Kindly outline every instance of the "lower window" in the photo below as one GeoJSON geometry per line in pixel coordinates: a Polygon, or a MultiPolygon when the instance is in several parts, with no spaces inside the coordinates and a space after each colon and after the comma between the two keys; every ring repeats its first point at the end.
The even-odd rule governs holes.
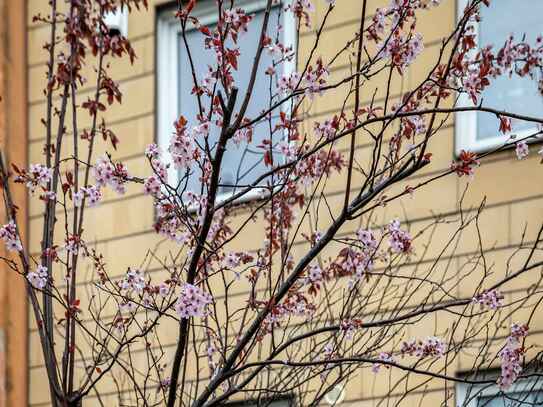
{"type": "MultiPolygon", "coordinates": [[[[524,407],[543,406],[543,378],[533,379],[519,380],[507,390],[501,390],[497,384],[475,385],[460,383],[457,387],[457,401],[456,405],[459,407],[524,407]]],[[[489,374],[487,377],[493,377],[489,374]]]]}
{"type": "Polygon", "coordinates": [[[275,399],[249,400],[237,402],[233,402],[226,404],[226,407],[293,407],[294,404],[291,398],[277,398],[275,399]]]}

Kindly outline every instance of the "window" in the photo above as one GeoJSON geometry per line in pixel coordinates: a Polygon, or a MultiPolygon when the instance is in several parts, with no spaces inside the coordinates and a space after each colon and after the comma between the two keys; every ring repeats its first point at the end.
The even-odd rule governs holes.
{"type": "Polygon", "coordinates": [[[291,398],[279,398],[277,399],[264,399],[260,401],[254,400],[250,400],[239,402],[232,402],[225,405],[225,407],[290,407],[294,406],[293,402],[291,398]]]}
{"type": "MultiPolygon", "coordinates": [[[[490,2],[490,7],[481,6],[481,14],[482,20],[476,27],[479,44],[492,44],[496,47],[501,47],[510,34],[515,34],[515,40],[522,40],[522,35],[526,33],[526,41],[533,44],[541,31],[541,21],[540,17],[543,13],[543,2],[527,0],[502,0],[490,2]]],[[[543,112],[543,99],[538,91],[537,82],[527,77],[514,76],[510,78],[506,76],[496,79],[482,94],[482,101],[485,106],[533,116],[541,116],[543,112]]],[[[463,112],[456,115],[456,149],[457,155],[462,149],[480,152],[504,144],[504,136],[499,134],[496,116],[490,113],[474,112],[463,112]]],[[[534,123],[513,121],[512,132],[519,137],[527,136],[535,131],[534,123]]],[[[462,96],[459,101],[459,106],[474,106],[467,96],[462,96]]],[[[458,11],[461,16],[469,0],[458,0],[458,11]]]]}
{"type": "MultiPolygon", "coordinates": [[[[189,127],[197,124],[198,105],[195,96],[191,94],[194,82],[179,22],[171,9],[159,15],[157,33],[157,122],[158,142],[164,152],[167,148],[173,131],[173,123],[181,114],[187,119],[189,127]]],[[[269,121],[263,121],[254,126],[251,143],[243,142],[238,145],[232,139],[228,143],[221,170],[219,197],[235,192],[236,186],[247,185],[251,183],[266,170],[263,159],[263,150],[257,148],[264,137],[269,138],[269,121]]],[[[239,36],[237,44],[226,44],[239,47],[241,51],[238,61],[238,70],[232,73],[239,91],[237,102],[234,110],[239,109],[244,98],[258,44],[267,0],[237,0],[235,7],[240,7],[253,17],[247,32],[239,36]]],[[[273,57],[267,52],[263,52],[257,74],[255,88],[245,116],[252,119],[270,105],[270,77],[265,74],[265,69],[273,63],[273,57]]],[[[273,39],[278,37],[280,42],[288,46],[295,46],[295,24],[291,13],[283,12],[284,4],[277,3],[272,9],[268,25],[267,35],[273,39]]],[[[204,48],[204,37],[196,28],[187,26],[186,38],[193,60],[197,77],[200,83],[214,63],[213,51],[204,48]]],[[[215,0],[203,0],[198,2],[192,13],[203,24],[212,30],[217,21],[217,8],[215,0]]],[[[296,68],[294,58],[277,66],[272,82],[273,89],[278,78],[291,72],[296,68]]],[[[188,191],[200,192],[200,169],[195,167],[183,188],[188,191]]],[[[170,184],[175,184],[182,178],[171,165],[168,176],[170,184]]],[[[208,137],[211,148],[218,137],[219,133],[216,128],[208,137]]],[[[209,96],[203,96],[204,105],[209,106],[209,96]]],[[[277,110],[271,120],[275,120],[280,115],[277,110]]],[[[258,191],[251,195],[247,199],[257,196],[258,191]]],[[[282,135],[274,134],[274,140],[282,135]]]]}
{"type": "Polygon", "coordinates": [[[543,383],[540,378],[539,380],[520,380],[505,392],[501,391],[497,385],[477,385],[459,384],[457,387],[457,401],[456,405],[459,407],[530,407],[543,405],[543,383]]]}

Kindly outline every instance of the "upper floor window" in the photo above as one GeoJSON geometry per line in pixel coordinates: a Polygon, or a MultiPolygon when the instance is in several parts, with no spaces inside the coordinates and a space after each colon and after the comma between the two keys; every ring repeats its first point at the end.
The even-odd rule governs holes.
{"type": "MultiPolygon", "coordinates": [[[[543,14],[543,2],[526,0],[500,0],[491,2],[489,7],[481,5],[480,11],[481,19],[476,28],[478,46],[493,44],[495,52],[502,47],[512,33],[519,42],[526,33],[526,42],[534,46],[537,38],[542,31],[541,18],[543,14]]],[[[515,75],[510,77],[503,75],[493,80],[491,85],[482,92],[480,99],[484,106],[515,113],[519,113],[529,116],[539,117],[543,115],[543,100],[536,81],[528,76],[522,77],[515,75]]],[[[490,113],[474,112],[463,112],[456,115],[456,151],[467,150],[481,152],[503,144],[505,140],[503,134],[499,134],[496,116],[490,113]]],[[[537,131],[533,123],[512,120],[512,133],[520,137],[527,136],[537,131]]],[[[471,99],[463,94],[459,101],[459,106],[467,106],[472,105],[471,99]]],[[[458,0],[458,12],[462,14],[469,0],[458,0]]]]}
{"type": "MultiPolygon", "coordinates": [[[[200,84],[213,78],[213,73],[218,68],[214,50],[205,45],[205,36],[196,26],[187,24],[184,37],[180,21],[174,17],[174,10],[170,9],[159,15],[157,31],[157,128],[159,145],[163,150],[167,149],[174,129],[173,124],[181,115],[185,117],[189,129],[199,124],[198,116],[200,109],[194,91],[194,75],[200,84]]],[[[279,43],[291,50],[289,59],[279,56],[268,47],[262,54],[256,75],[256,80],[248,108],[244,117],[250,119],[256,118],[271,105],[271,95],[276,89],[279,78],[294,71],[295,24],[291,13],[284,12],[284,4],[277,2],[271,9],[266,35],[271,39],[272,44],[279,43]],[[273,65],[276,72],[270,75],[266,70],[273,65]]],[[[228,141],[222,163],[218,194],[220,198],[252,183],[267,170],[264,161],[263,139],[279,141],[281,134],[273,129],[280,112],[276,109],[268,118],[262,119],[251,128],[251,135],[240,140],[235,137],[228,141]]],[[[235,43],[230,38],[224,46],[229,49],[238,50],[237,67],[230,72],[239,91],[234,113],[238,112],[249,84],[255,56],[259,43],[267,0],[237,0],[234,5],[234,9],[240,8],[252,18],[245,32],[240,33],[235,43]]],[[[189,170],[190,175],[185,171],[179,172],[171,166],[168,176],[170,185],[180,183],[179,188],[184,191],[201,192],[201,169],[196,165],[189,170]]],[[[197,2],[191,13],[204,26],[213,32],[217,25],[218,17],[217,3],[212,0],[203,0],[197,2]]],[[[220,133],[219,126],[211,125],[207,140],[212,156],[220,133]]],[[[204,93],[202,97],[202,104],[209,113],[211,97],[204,93]]],[[[220,91],[225,94],[220,81],[215,84],[215,96],[220,91]]],[[[204,154],[204,146],[200,145],[200,149],[204,154]]]]}

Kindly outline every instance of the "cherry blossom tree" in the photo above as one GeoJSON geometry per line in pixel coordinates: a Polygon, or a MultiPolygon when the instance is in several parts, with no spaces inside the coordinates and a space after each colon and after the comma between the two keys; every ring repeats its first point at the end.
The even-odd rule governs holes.
{"type": "MultiPolygon", "coordinates": [[[[440,6],[440,0],[394,0],[377,11],[362,1],[358,32],[331,55],[319,55],[323,33],[336,8],[335,0],[267,0],[248,85],[239,88],[234,76],[244,50],[237,42],[256,21],[236,0],[215,0],[218,24],[208,27],[195,16],[196,0],[179,1],[176,14],[193,76],[191,99],[198,112],[196,123],[181,114],[172,126],[169,146],[150,144],[141,154],[148,168],[130,168],[113,158],[118,144],[132,142],[129,137],[114,134],[107,123],[108,109],[125,97],[109,71],[122,58],[137,59],[128,39],[108,29],[103,18],[120,4],[129,10],[147,8],[146,0],[70,0],[64,13],[55,0],[50,0],[50,13],[34,17],[50,27],[47,68],[44,161],[22,169],[17,163],[0,162],[2,191],[7,218],[0,235],[11,255],[2,261],[25,280],[43,355],[53,406],[80,406],[90,396],[102,403],[101,384],[111,382],[118,393],[129,392],[132,405],[215,406],[233,399],[254,399],[260,406],[287,394],[304,406],[316,405],[337,385],[347,383],[363,370],[369,377],[398,371],[397,387],[406,389],[409,376],[451,384],[495,385],[505,391],[521,378],[538,377],[537,355],[530,351],[529,319],[515,322],[503,339],[503,326],[509,315],[539,297],[529,317],[540,311],[541,275],[537,276],[543,228],[533,243],[521,243],[495,274],[486,257],[478,221],[485,207],[465,208],[462,200],[456,203],[458,212],[448,217],[437,216],[417,229],[406,219],[384,219],[385,208],[406,197],[416,200],[420,191],[448,177],[475,177],[483,157],[513,146],[520,161],[530,155],[530,142],[541,136],[541,130],[520,138],[512,135],[512,120],[543,124],[543,118],[488,107],[480,95],[502,75],[530,77],[543,93],[543,38],[510,37],[505,43],[477,47],[475,24],[491,0],[471,0],[452,31],[443,40],[427,76],[397,97],[392,95],[392,83],[406,75],[424,49],[424,39],[417,29],[417,18],[440,6]],[[156,239],[127,270],[112,269],[86,232],[88,207],[99,207],[105,193],[123,194],[132,187],[148,196],[154,206],[156,239]],[[503,133],[503,145],[481,154],[465,150],[444,170],[428,172],[433,153],[443,143],[440,131],[455,112],[485,112],[496,117],[496,133],[503,133]],[[17,202],[12,200],[12,188],[24,188],[43,201],[43,226],[40,253],[32,253],[21,237],[17,202]],[[270,16],[272,7],[293,18],[299,30],[311,26],[316,34],[306,59],[296,54],[296,46],[271,35],[282,30],[270,16]],[[252,177],[240,175],[228,184],[223,176],[225,153],[232,149],[251,150],[264,170],[252,177]],[[193,67],[198,50],[190,48],[185,36],[188,29],[198,29],[202,47],[213,52],[214,62],[203,75],[193,67]],[[333,95],[344,97],[343,108],[317,121],[309,115],[313,102],[333,95]],[[449,262],[468,230],[476,230],[477,249],[458,263],[449,262]],[[501,293],[517,280],[529,276],[533,287],[520,298],[511,301],[501,293]],[[270,88],[266,109],[249,114],[256,85],[270,88]],[[455,376],[450,367],[466,353],[474,371],[464,377],[455,376]],[[448,324],[430,329],[410,329],[431,318],[445,316],[448,324]],[[339,76],[333,72],[341,59],[350,61],[350,73],[339,76]],[[480,376],[477,372],[501,365],[499,379],[480,376]],[[470,295],[458,294],[464,278],[471,278],[470,295]],[[316,19],[313,2],[322,2],[328,9],[316,19]],[[385,82],[378,98],[374,79],[385,75],[385,82]],[[175,347],[166,347],[163,339],[175,333],[175,347]],[[297,69],[284,75],[282,65],[295,62],[297,69]],[[341,185],[333,203],[327,194],[333,186],[341,185]],[[88,129],[78,126],[82,116],[91,117],[88,129]],[[440,230],[448,231],[446,242],[433,238],[440,230]],[[92,96],[83,96],[81,88],[93,84],[92,96]],[[99,143],[109,146],[105,155],[96,154],[99,143]],[[273,63],[263,67],[263,55],[271,55],[273,63]],[[265,72],[267,84],[261,83],[257,72],[265,72]],[[263,240],[254,242],[253,232],[258,230],[263,240]],[[244,250],[249,239],[258,249],[244,250]],[[90,267],[91,281],[81,285],[90,267]],[[465,94],[474,104],[461,104],[465,94]],[[197,178],[198,188],[188,187],[197,178]]],[[[452,395],[443,392],[445,405],[452,395]]]]}

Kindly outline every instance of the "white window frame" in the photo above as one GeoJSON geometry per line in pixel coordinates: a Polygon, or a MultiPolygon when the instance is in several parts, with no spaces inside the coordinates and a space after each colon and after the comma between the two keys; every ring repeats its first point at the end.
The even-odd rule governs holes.
{"type": "MultiPolygon", "coordinates": [[[[467,112],[457,112],[455,115],[455,154],[458,156],[462,150],[470,151],[478,153],[485,152],[493,148],[506,144],[512,144],[516,141],[499,133],[497,123],[496,136],[485,138],[481,140],[477,140],[477,111],[469,111],[467,112]]],[[[476,106],[467,94],[463,93],[459,96],[457,106],[466,107],[474,107],[476,106]]],[[[519,132],[511,132],[516,135],[516,140],[521,139],[537,132],[537,126],[536,125],[519,132]]],[[[464,10],[471,0],[457,0],[457,22],[463,17],[464,10]]],[[[479,48],[479,23],[473,22],[477,43],[477,51],[479,48]]]]}
{"type": "MultiPolygon", "coordinates": [[[[179,61],[178,48],[178,35],[181,31],[179,20],[175,18],[174,14],[171,9],[163,12],[157,17],[157,50],[156,55],[157,77],[156,81],[157,91],[157,123],[156,128],[158,146],[165,152],[172,136],[174,121],[178,119],[179,114],[178,81],[178,65],[179,61]]],[[[284,69],[278,75],[288,75],[296,70],[297,60],[297,43],[296,38],[297,32],[295,16],[291,12],[283,11],[281,16],[284,42],[285,46],[292,46],[294,57],[289,61],[285,61],[281,64],[284,69]]],[[[202,5],[197,5],[191,14],[198,18],[202,25],[208,26],[217,23],[216,6],[214,1],[206,2],[202,5]]],[[[249,14],[265,10],[268,0],[237,0],[235,6],[243,8],[249,14]]],[[[168,175],[168,183],[175,186],[179,181],[179,173],[172,163],[170,154],[165,154],[164,163],[169,164],[168,175]]],[[[240,203],[255,200],[260,198],[268,193],[267,188],[255,188],[236,201],[240,203]]],[[[217,197],[218,202],[228,199],[232,194],[224,193],[217,197]]],[[[283,0],[280,4],[273,7],[286,7],[293,0],[283,0]]],[[[189,24],[187,30],[193,29],[189,24]]]]}
{"type": "Polygon", "coordinates": [[[543,384],[542,380],[536,381],[538,379],[521,379],[513,384],[508,390],[504,391],[500,390],[499,386],[496,384],[490,386],[485,384],[475,385],[464,383],[458,383],[456,387],[456,407],[477,407],[478,398],[481,397],[498,396],[501,394],[509,394],[527,392],[538,392],[543,391],[543,384]],[[464,404],[468,396],[472,399],[466,404],[464,404]]]}

